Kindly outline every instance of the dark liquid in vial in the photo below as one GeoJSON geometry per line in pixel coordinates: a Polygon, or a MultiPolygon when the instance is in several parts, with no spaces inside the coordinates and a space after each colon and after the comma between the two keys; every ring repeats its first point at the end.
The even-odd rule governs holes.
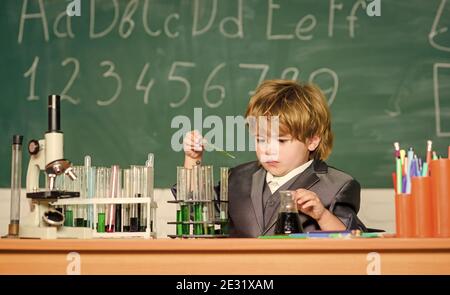
{"type": "Polygon", "coordinates": [[[138,232],[139,230],[139,219],[136,217],[131,217],[130,220],[130,232],[138,232]]]}
{"type": "Polygon", "coordinates": [[[75,218],[75,226],[78,227],[83,227],[84,225],[84,219],[82,218],[75,218]]]}
{"type": "Polygon", "coordinates": [[[119,232],[123,229],[121,229],[122,225],[121,218],[121,212],[122,214],[121,206],[120,204],[116,204],[115,215],[115,232],[119,232]]]}
{"type": "Polygon", "coordinates": [[[298,213],[288,212],[290,213],[284,212],[280,213],[279,212],[278,218],[275,229],[275,234],[281,234],[301,233],[304,231],[303,230],[300,219],[300,215],[298,213]]]}

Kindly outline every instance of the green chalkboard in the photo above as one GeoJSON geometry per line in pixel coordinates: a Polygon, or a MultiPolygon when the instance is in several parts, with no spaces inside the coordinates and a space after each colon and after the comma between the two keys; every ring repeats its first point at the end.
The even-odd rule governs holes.
{"type": "MultiPolygon", "coordinates": [[[[436,150],[444,155],[450,140],[450,29],[450,1],[394,0],[371,1],[351,0],[225,0],[179,1],[165,0],[116,1],[112,0],[81,1],[80,16],[67,17],[66,8],[73,1],[55,0],[5,0],[0,3],[0,187],[8,187],[10,182],[11,134],[22,133],[27,141],[33,138],[42,138],[47,126],[46,101],[49,94],[62,94],[62,129],[65,135],[65,157],[80,165],[85,154],[92,155],[94,165],[109,166],[116,163],[123,167],[144,162],[149,152],[156,153],[156,187],[167,187],[176,181],[176,166],[182,163],[183,154],[172,150],[171,138],[180,128],[171,128],[175,117],[181,115],[194,119],[194,108],[200,108],[203,118],[216,115],[225,122],[225,117],[243,115],[251,92],[262,79],[285,78],[314,82],[324,90],[332,110],[335,145],[329,163],[352,174],[366,187],[391,187],[390,174],[393,169],[392,142],[398,140],[406,147],[411,146],[425,150],[426,139],[432,139],[436,150]]],[[[229,159],[216,153],[207,153],[205,161],[216,166],[232,166],[255,159],[254,152],[235,151],[236,159],[229,159]]],[[[29,157],[24,153],[24,172],[29,157]]]]}

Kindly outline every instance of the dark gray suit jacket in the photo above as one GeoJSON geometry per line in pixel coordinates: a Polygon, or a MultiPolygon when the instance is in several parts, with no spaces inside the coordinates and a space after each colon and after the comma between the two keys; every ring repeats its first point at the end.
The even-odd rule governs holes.
{"type": "MultiPolygon", "coordinates": [[[[264,218],[269,221],[265,227],[263,223],[262,193],[265,184],[266,170],[256,161],[243,164],[231,169],[229,179],[229,228],[231,237],[242,237],[249,238],[264,235],[273,235],[278,214],[279,200],[279,192],[274,192],[275,205],[266,209],[264,218]]],[[[305,171],[298,175],[287,189],[292,190],[303,188],[315,192],[319,197],[325,207],[345,224],[348,230],[353,229],[367,230],[357,216],[360,205],[360,184],[347,174],[329,166],[324,162],[315,160],[305,171]]],[[[316,221],[305,214],[300,213],[302,224],[305,232],[320,230],[316,221]]]]}

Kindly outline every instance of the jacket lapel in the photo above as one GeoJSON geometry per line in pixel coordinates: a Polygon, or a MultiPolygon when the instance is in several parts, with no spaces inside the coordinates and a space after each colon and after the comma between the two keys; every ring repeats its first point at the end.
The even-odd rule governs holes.
{"type": "MultiPolygon", "coordinates": [[[[308,189],[318,182],[320,178],[316,174],[314,168],[314,161],[305,171],[297,176],[295,181],[286,189],[289,190],[295,190],[301,188],[308,189]]],[[[262,235],[264,235],[276,224],[277,218],[277,214],[273,214],[270,220],[269,226],[265,229],[262,235]]],[[[304,214],[300,214],[301,222],[304,223],[307,218],[304,214]]],[[[276,207],[278,211],[278,206],[276,206],[276,207]]],[[[279,194],[278,190],[276,193],[279,194]]],[[[278,202],[279,204],[279,199],[278,202]]]]}
{"type": "Polygon", "coordinates": [[[251,197],[253,208],[256,218],[257,223],[260,229],[260,232],[262,232],[264,228],[263,219],[263,215],[262,200],[261,200],[263,189],[266,173],[266,172],[262,166],[259,170],[254,173],[252,177],[251,192],[251,197]]]}

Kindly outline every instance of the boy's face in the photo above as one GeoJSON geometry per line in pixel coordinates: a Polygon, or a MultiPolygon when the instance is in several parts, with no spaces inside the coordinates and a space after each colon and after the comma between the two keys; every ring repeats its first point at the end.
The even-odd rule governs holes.
{"type": "Polygon", "coordinates": [[[311,139],[307,139],[305,144],[289,135],[279,135],[278,137],[264,136],[258,134],[256,137],[256,155],[262,166],[274,176],[283,176],[308,161],[310,152],[314,150],[320,141],[320,137],[315,137],[311,139]]]}

